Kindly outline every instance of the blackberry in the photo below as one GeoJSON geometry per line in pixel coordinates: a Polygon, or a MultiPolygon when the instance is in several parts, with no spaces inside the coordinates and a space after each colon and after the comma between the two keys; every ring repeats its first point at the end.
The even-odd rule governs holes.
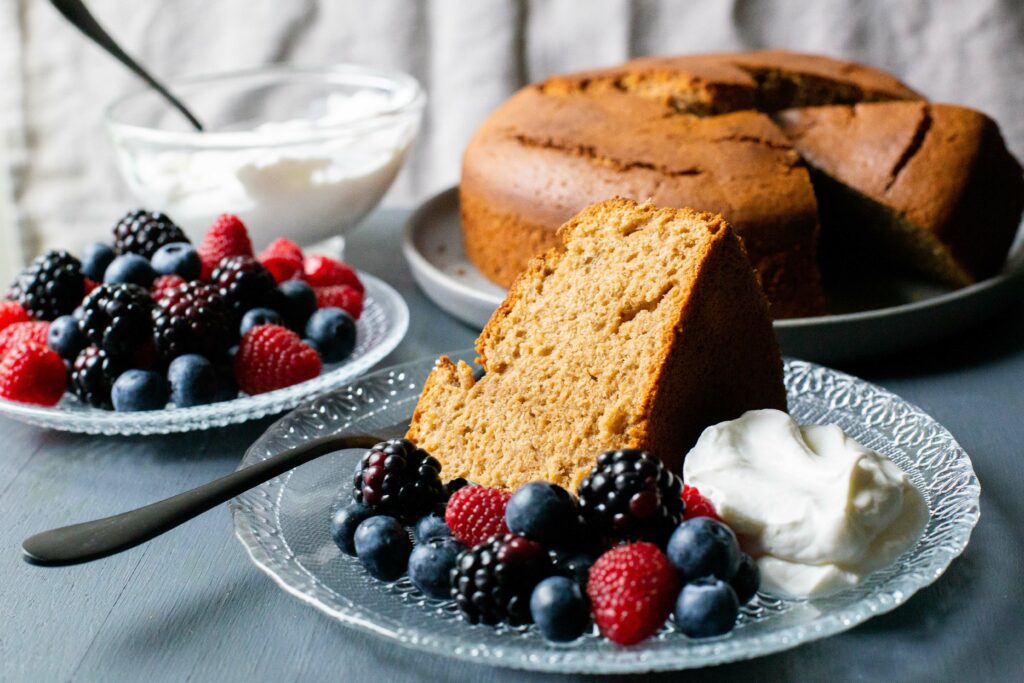
{"type": "Polygon", "coordinates": [[[85,403],[102,408],[112,408],[111,391],[114,382],[124,369],[120,361],[112,357],[105,351],[93,345],[84,349],[74,361],[70,377],[70,387],[72,392],[85,403]]]}
{"type": "Polygon", "coordinates": [[[446,487],[446,499],[459,490],[470,484],[467,479],[459,477],[447,482],[446,487]]]}
{"type": "Polygon", "coordinates": [[[547,551],[555,569],[556,574],[572,579],[585,588],[587,584],[590,569],[598,557],[598,553],[577,552],[561,549],[547,551]]]}
{"type": "Polygon", "coordinates": [[[547,554],[538,543],[512,533],[495,537],[460,553],[451,572],[452,596],[460,610],[469,622],[493,625],[503,621],[516,625],[531,623],[530,598],[534,587],[542,580],[553,573],[553,567],[547,554]]]}
{"type": "Polygon", "coordinates": [[[237,333],[227,302],[215,286],[193,280],[166,292],[158,301],[152,312],[154,339],[158,349],[165,359],[172,359],[185,354],[198,354],[215,361],[224,355],[237,333]]]}
{"type": "Polygon", "coordinates": [[[152,340],[151,310],[154,303],[146,290],[136,284],[103,284],[89,294],[83,302],[78,324],[88,343],[97,346],[112,356],[120,358],[129,356],[152,340]]]}
{"type": "Polygon", "coordinates": [[[140,208],[127,213],[114,227],[114,249],[117,254],[135,253],[149,260],[162,246],[171,243],[190,242],[183,231],[167,215],[160,212],[149,212],[140,208]]]}
{"type": "Polygon", "coordinates": [[[578,486],[578,494],[582,516],[586,524],[603,537],[615,540],[647,540],[663,545],[681,521],[684,507],[681,497],[682,485],[681,479],[664,467],[661,461],[651,453],[635,449],[624,449],[600,453],[593,469],[578,486]]]}
{"type": "Polygon", "coordinates": [[[431,511],[438,504],[445,500],[446,492],[439,475],[442,466],[437,460],[407,439],[395,439],[375,444],[362,458],[356,469],[353,482],[354,487],[353,496],[356,501],[369,507],[379,514],[391,514],[411,523],[431,511]]]}
{"type": "Polygon", "coordinates": [[[253,308],[262,307],[277,310],[280,306],[280,294],[272,274],[254,258],[247,256],[234,256],[223,258],[212,273],[211,282],[218,287],[239,321],[245,312],[253,308]]]}
{"type": "Polygon", "coordinates": [[[62,315],[71,313],[81,302],[85,292],[85,278],[81,271],[81,262],[64,250],[50,250],[39,256],[19,274],[11,285],[6,298],[17,302],[37,320],[53,320],[62,315]]]}

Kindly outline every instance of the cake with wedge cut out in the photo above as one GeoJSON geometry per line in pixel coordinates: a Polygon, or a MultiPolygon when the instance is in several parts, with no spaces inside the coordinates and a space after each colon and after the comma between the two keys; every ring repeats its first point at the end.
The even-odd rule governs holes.
{"type": "Polygon", "coordinates": [[[556,228],[585,206],[615,195],[672,207],[692,207],[722,214],[743,240],[776,319],[821,315],[827,311],[822,283],[833,263],[819,259],[819,241],[830,242],[834,224],[852,207],[879,229],[864,235],[869,263],[896,244],[914,243],[909,256],[900,248],[898,268],[921,271],[940,281],[961,286],[999,273],[1021,217],[1021,173],[992,120],[963,108],[927,104],[924,97],[881,69],[820,55],[770,50],[763,51],[640,58],[609,68],[554,76],[522,88],[494,111],[472,136],[464,153],[459,191],[463,241],[467,257],[485,277],[507,287],[532,256],[559,245],[556,228]],[[867,159],[884,187],[862,186],[857,164],[867,159]],[[831,183],[824,159],[852,183],[831,183]],[[853,126],[840,113],[863,112],[866,120],[853,126]],[[921,111],[932,112],[933,127],[922,123],[921,111]]]}
{"type": "Polygon", "coordinates": [[[888,102],[792,109],[777,113],[775,119],[811,169],[822,213],[824,258],[848,258],[852,247],[954,286],[965,286],[997,272],[1013,240],[1024,206],[1024,181],[1020,165],[1008,151],[996,123],[982,112],[960,106],[919,102],[888,102]]]}
{"type": "Polygon", "coordinates": [[[591,467],[594,453],[613,448],[643,448],[653,452],[675,471],[703,428],[755,408],[786,408],[782,363],[764,297],[740,239],[721,216],[684,209],[666,209],[618,198],[588,206],[559,229],[564,248],[552,249],[529,262],[475,344],[485,375],[475,380],[472,366],[442,357],[427,380],[412,419],[408,437],[440,460],[447,475],[511,490],[528,481],[544,479],[573,490],[591,467]]]}

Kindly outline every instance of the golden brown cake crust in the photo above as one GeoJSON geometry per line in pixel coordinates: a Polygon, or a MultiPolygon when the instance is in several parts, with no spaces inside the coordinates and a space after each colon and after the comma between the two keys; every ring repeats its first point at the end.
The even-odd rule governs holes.
{"type": "Polygon", "coordinates": [[[489,278],[507,287],[533,256],[558,244],[554,229],[588,204],[616,195],[677,207],[694,206],[723,214],[743,239],[771,303],[773,318],[815,315],[824,312],[824,299],[815,260],[817,248],[817,207],[809,176],[789,143],[765,114],[785,104],[824,103],[917,98],[917,94],[884,72],[840,60],[780,51],[643,58],[610,69],[557,76],[519,91],[477,130],[465,152],[460,195],[465,247],[470,260],[489,278]]]}
{"type": "Polygon", "coordinates": [[[824,309],[815,261],[818,213],[809,176],[789,142],[764,113],[744,111],[709,118],[681,115],[665,116],[662,104],[613,91],[582,97],[553,97],[529,87],[507,101],[474,136],[465,154],[460,195],[466,253],[483,273],[506,287],[534,254],[559,244],[553,229],[584,207],[612,195],[651,200],[660,206],[696,206],[728,216],[744,241],[755,267],[759,270],[776,317],[814,315],[824,309]]]}
{"type": "Polygon", "coordinates": [[[904,99],[921,99],[920,95],[888,73],[865,65],[824,56],[780,50],[763,50],[738,53],[721,53],[647,57],[631,60],[618,67],[555,76],[538,85],[542,90],[552,93],[625,91],[660,101],[676,110],[705,115],[747,109],[767,111],[787,107],[904,99]]]}
{"type": "Polygon", "coordinates": [[[995,122],[980,112],[961,106],[920,102],[889,102],[788,110],[777,113],[777,120],[810,165],[864,198],[896,214],[910,230],[919,231],[920,247],[900,255],[917,265],[917,269],[962,286],[997,273],[1016,232],[1024,205],[1024,180],[1020,166],[1008,151],[995,122]]]}
{"type": "Polygon", "coordinates": [[[834,215],[848,205],[842,193],[824,183],[815,194],[810,176],[793,151],[821,158],[869,160],[880,168],[856,170],[853,163],[841,164],[853,188],[879,204],[863,218],[880,223],[879,250],[930,252],[941,254],[925,272],[956,285],[968,284],[999,269],[1021,217],[1020,170],[991,119],[971,110],[943,105],[926,106],[919,94],[880,69],[822,56],[770,50],[751,52],[640,58],[613,68],[556,76],[517,92],[480,127],[466,148],[460,192],[464,242],[468,258],[488,277],[506,287],[534,254],[559,245],[554,229],[587,204],[616,194],[669,206],[690,206],[721,213],[741,236],[777,318],[817,315],[825,311],[817,260],[819,215],[834,215]],[[796,151],[768,116],[775,115],[790,132],[803,131],[796,151]],[[855,127],[842,117],[863,111],[865,120],[855,127]],[[839,207],[819,206],[822,197],[838,198],[839,207]],[[870,176],[888,184],[878,190],[867,180],[870,176]],[[864,150],[852,150],[855,139],[866,139],[864,150]]]}
{"type": "Polygon", "coordinates": [[[426,382],[407,436],[439,458],[448,477],[464,476],[480,484],[510,489],[541,478],[574,489],[600,450],[623,447],[649,448],[676,470],[687,450],[705,426],[757,407],[786,408],[782,366],[765,300],[739,240],[721,216],[684,209],[663,209],[615,198],[586,208],[559,231],[565,247],[531,260],[477,340],[477,350],[487,373],[476,382],[468,365],[441,359],[426,382]]]}

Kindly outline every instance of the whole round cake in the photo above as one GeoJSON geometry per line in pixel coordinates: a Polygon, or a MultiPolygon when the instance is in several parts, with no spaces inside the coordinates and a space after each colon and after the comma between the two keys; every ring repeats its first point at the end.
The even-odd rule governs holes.
{"type": "Polygon", "coordinates": [[[891,75],[866,66],[825,57],[779,51],[636,59],[611,69],[559,76],[523,88],[492,114],[471,139],[464,156],[460,196],[465,248],[469,258],[489,279],[508,287],[532,257],[559,244],[556,228],[587,205],[615,196],[721,213],[741,237],[776,318],[818,315],[826,312],[820,273],[832,267],[829,259],[886,261],[958,287],[995,274],[1002,266],[1024,209],[1024,178],[993,120],[983,114],[961,106],[932,104],[891,75]]]}

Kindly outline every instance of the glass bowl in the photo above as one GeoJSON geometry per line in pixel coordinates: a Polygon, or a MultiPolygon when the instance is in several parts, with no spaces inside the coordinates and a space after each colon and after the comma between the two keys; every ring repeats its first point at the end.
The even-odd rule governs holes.
{"type": "Polygon", "coordinates": [[[376,277],[360,272],[359,276],[365,287],[364,310],[357,323],[357,344],[352,354],[342,363],[326,365],[318,377],[292,386],[258,395],[242,395],[236,399],[200,406],[140,412],[119,412],[92,407],[67,393],[56,407],[49,408],[19,403],[0,399],[0,415],[38,426],[63,431],[93,434],[116,435],[161,434],[202,430],[250,421],[289,410],[304,401],[338,389],[364,373],[385,358],[404,339],[409,323],[409,312],[404,300],[394,289],[376,277]]]}
{"type": "MultiPolygon", "coordinates": [[[[788,360],[785,377],[790,412],[800,423],[836,423],[858,440],[886,456],[906,471],[928,502],[929,521],[918,543],[889,567],[871,574],[862,584],[815,600],[784,600],[761,593],[743,609],[737,628],[724,637],[690,640],[669,623],[655,636],[631,648],[619,646],[591,632],[567,646],[547,643],[533,627],[472,626],[461,618],[453,602],[428,599],[405,578],[388,584],[371,579],[355,558],[341,554],[328,534],[331,509],[350,496],[351,475],[361,453],[349,450],[322,457],[245,493],[230,502],[236,534],[256,564],[289,593],[348,626],[386,638],[409,648],[484,664],[554,672],[629,673],[706,666],[773,653],[847,630],[868,619],[894,609],[940,576],[966,546],[979,516],[980,487],[970,460],[949,432],[925,413],[890,392],[839,372],[807,362],[788,360]]],[[[344,388],[306,404],[278,421],[250,448],[240,466],[245,467],[305,441],[332,433],[376,433],[392,437],[403,433],[434,360],[430,359],[375,372],[344,388]]],[[[471,362],[476,353],[468,351],[451,355],[471,362]]]]}
{"type": "Polygon", "coordinates": [[[392,183],[419,128],[425,97],[416,79],[406,74],[352,65],[316,67],[279,66],[173,81],[169,86],[202,121],[205,131],[197,132],[153,90],[136,91],[112,103],[105,116],[123,178],[140,203],[147,208],[167,212],[196,242],[219,214],[232,212],[243,219],[258,247],[282,235],[304,244],[347,233],[374,207],[392,183]]]}

